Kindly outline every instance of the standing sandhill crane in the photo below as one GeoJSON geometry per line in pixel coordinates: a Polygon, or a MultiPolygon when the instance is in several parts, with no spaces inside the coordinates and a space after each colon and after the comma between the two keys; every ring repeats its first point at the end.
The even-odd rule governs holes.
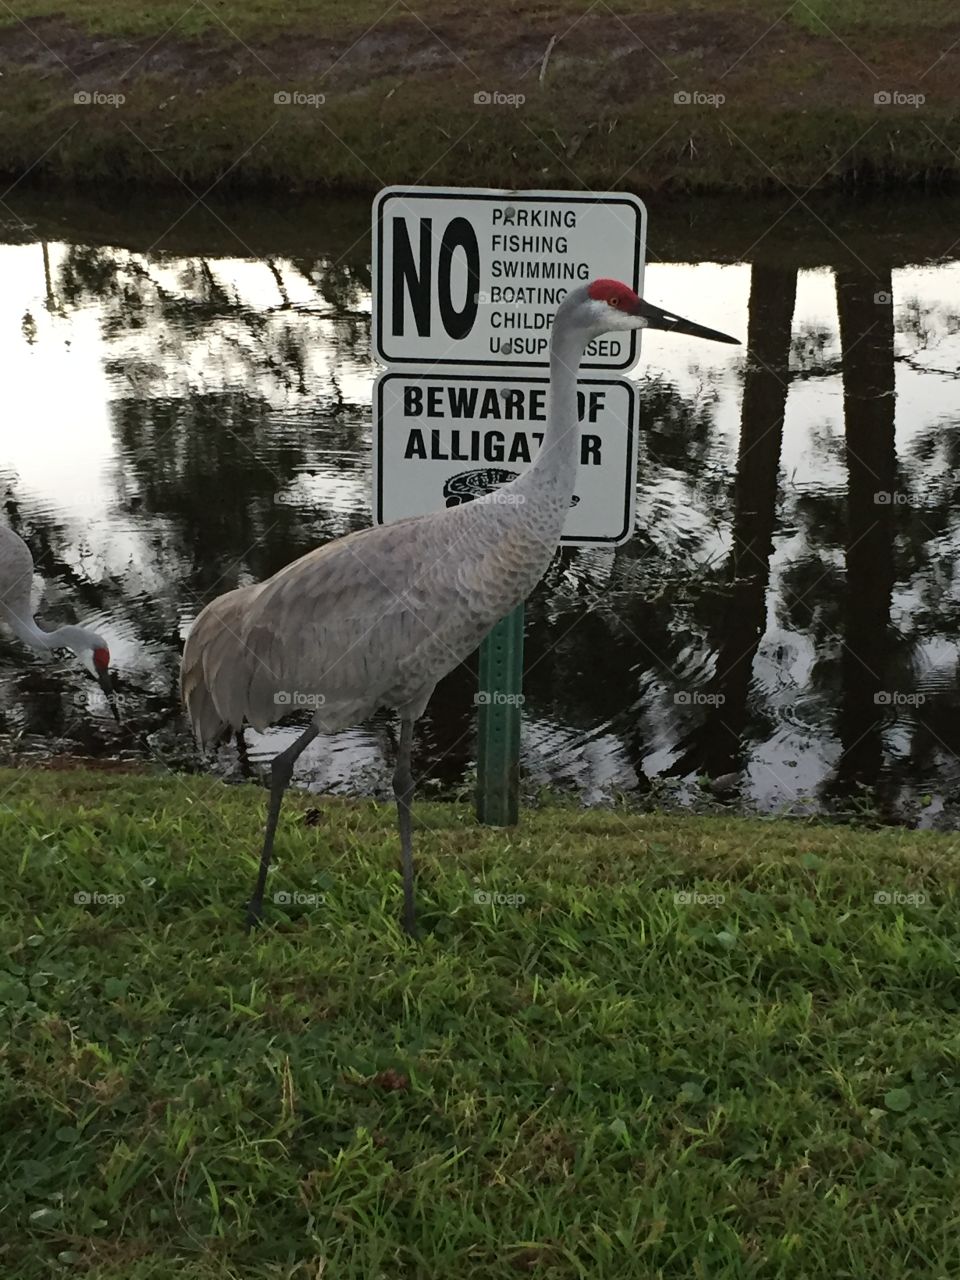
{"type": "Polygon", "coordinates": [[[71,650],[79,659],[86,670],[97,679],[117,722],[120,718],[113,699],[113,689],[109,671],[110,654],[106,641],[95,631],[67,624],[49,632],[39,627],[34,619],[31,602],[31,589],[34,571],[34,563],[29,547],[11,528],[0,524],[0,618],[19,639],[34,649],[48,651],[65,648],[71,650]]]}
{"type": "Polygon", "coordinates": [[[305,555],[260,584],[238,588],[212,601],[200,612],[186,641],[181,672],[181,691],[194,732],[203,747],[248,723],[261,730],[299,706],[315,710],[310,726],[272,761],[270,801],[257,883],[247,913],[248,928],[261,917],[264,890],[282,799],[297,757],[320,732],[335,732],[365,719],[381,706],[399,711],[401,728],[394,783],[402,856],[405,931],[413,935],[415,918],[410,806],[414,788],[411,766],[412,733],[439,680],[464,660],[495,624],[529,596],[556,552],[573,493],[580,450],[576,378],[587,343],[605,332],[648,328],[663,329],[723,342],[735,339],[667,313],[639,298],[628,286],[607,278],[571,290],[557,311],[551,339],[548,426],[534,464],[493,496],[350,534],[305,555]]]}

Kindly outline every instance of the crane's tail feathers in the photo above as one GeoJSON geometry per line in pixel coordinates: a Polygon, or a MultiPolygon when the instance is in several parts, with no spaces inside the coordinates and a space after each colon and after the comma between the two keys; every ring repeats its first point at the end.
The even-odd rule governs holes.
{"type": "Polygon", "coordinates": [[[243,652],[237,636],[238,623],[233,616],[244,588],[220,597],[204,608],[195,621],[185,644],[181,668],[180,691],[195,737],[202,748],[213,746],[229,732],[242,726],[244,718],[236,693],[243,682],[242,662],[238,662],[238,651],[243,652]]]}
{"type": "Polygon", "coordinates": [[[230,728],[218,712],[210,692],[203,679],[202,664],[197,664],[189,668],[184,664],[181,673],[181,696],[195,737],[201,748],[206,748],[214,745],[221,740],[230,728]]]}

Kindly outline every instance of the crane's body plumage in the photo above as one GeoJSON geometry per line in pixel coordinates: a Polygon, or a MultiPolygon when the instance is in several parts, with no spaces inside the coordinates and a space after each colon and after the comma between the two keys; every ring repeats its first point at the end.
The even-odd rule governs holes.
{"type": "MultiPolygon", "coordinates": [[[[245,722],[261,730],[290,711],[293,697],[317,708],[316,721],[328,733],[365,719],[380,707],[424,707],[437,681],[471,653],[495,622],[524,598],[542,573],[539,563],[530,567],[531,538],[519,520],[513,520],[513,536],[506,541],[498,510],[486,504],[472,504],[355,533],[301,557],[261,584],[238,589],[211,603],[198,618],[184,653],[183,689],[188,711],[201,741],[209,743],[245,722]]],[[[554,550],[539,544],[546,562],[554,550]]]]}
{"type": "Polygon", "coordinates": [[[321,731],[331,733],[367,718],[381,706],[420,716],[438,681],[471,654],[493,625],[529,595],[553,557],[569,504],[562,494],[530,492],[522,477],[511,485],[511,501],[503,501],[504,489],[486,499],[354,533],[304,555],[262,583],[236,589],[208,604],[195,621],[183,653],[182,692],[196,735],[205,746],[247,723],[262,730],[293,710],[292,700],[317,708],[315,720],[321,731]]]}

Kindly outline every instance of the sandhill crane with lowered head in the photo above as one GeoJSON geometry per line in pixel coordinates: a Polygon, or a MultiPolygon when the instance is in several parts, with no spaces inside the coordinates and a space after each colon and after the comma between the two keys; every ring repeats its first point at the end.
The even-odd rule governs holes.
{"type": "Polygon", "coordinates": [[[46,632],[35,622],[31,601],[31,593],[34,571],[33,557],[27,544],[8,526],[0,524],[0,620],[26,645],[40,651],[69,649],[76,655],[86,670],[96,678],[118,723],[120,719],[113,697],[113,689],[109,671],[110,655],[107,643],[97,632],[77,626],[67,625],[46,632]]]}
{"type": "Polygon", "coordinates": [[[180,690],[200,745],[210,745],[247,723],[262,730],[299,705],[315,711],[307,729],[272,761],[270,801],[257,882],[248,910],[248,926],[258,921],[282,799],[298,756],[318,734],[339,731],[386,707],[399,712],[401,727],[394,783],[402,857],[404,930],[413,935],[415,918],[411,822],[413,729],[440,679],[470,655],[493,626],[526,599],[543,575],[556,551],[573,494],[580,452],[577,373],[588,342],[607,332],[651,327],[732,344],[738,340],[660,310],[614,279],[599,279],[569,291],[556,313],[551,338],[547,428],[536,458],[524,473],[489,497],[350,534],[306,554],[260,584],[235,589],[209,603],[197,617],[184,648],[180,690]]]}

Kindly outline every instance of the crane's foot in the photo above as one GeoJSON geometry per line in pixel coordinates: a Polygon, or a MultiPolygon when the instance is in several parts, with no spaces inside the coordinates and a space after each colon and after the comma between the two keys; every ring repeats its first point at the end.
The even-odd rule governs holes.
{"type": "Polygon", "coordinates": [[[249,934],[262,923],[263,913],[263,907],[261,902],[251,900],[247,907],[245,917],[245,931],[249,934]]]}

